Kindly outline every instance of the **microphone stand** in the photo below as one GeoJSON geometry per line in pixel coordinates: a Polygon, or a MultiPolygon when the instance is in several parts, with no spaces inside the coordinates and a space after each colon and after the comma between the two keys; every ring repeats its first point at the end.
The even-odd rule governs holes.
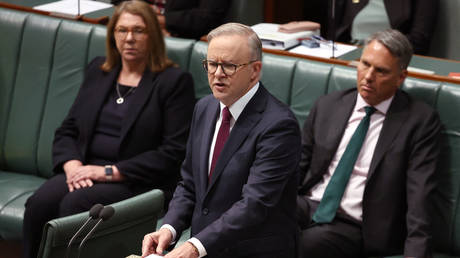
{"type": "Polygon", "coordinates": [[[332,4],[331,13],[332,11],[331,18],[332,22],[331,26],[332,42],[332,58],[335,59],[335,33],[336,33],[335,29],[336,25],[335,16],[335,12],[336,0],[332,0],[332,4]]]}
{"type": "Polygon", "coordinates": [[[69,242],[67,246],[66,253],[66,257],[69,258],[70,256],[70,251],[72,243],[75,241],[76,237],[80,235],[83,230],[86,226],[91,220],[99,218],[99,214],[103,209],[103,205],[99,204],[95,204],[90,210],[89,213],[89,217],[85,222],[73,236],[69,242]]]}
{"type": "Polygon", "coordinates": [[[78,248],[78,253],[77,258],[81,257],[80,256],[82,247],[84,244],[89,238],[93,233],[99,224],[103,221],[105,221],[109,219],[113,216],[115,212],[114,208],[110,206],[106,206],[101,210],[99,214],[99,218],[97,222],[88,233],[81,242],[78,248]]]}
{"type": "Polygon", "coordinates": [[[96,228],[103,220],[101,217],[97,222],[85,237],[81,242],[78,248],[78,253],[77,258],[79,258],[81,253],[81,250],[83,245],[92,234],[96,228]]]}

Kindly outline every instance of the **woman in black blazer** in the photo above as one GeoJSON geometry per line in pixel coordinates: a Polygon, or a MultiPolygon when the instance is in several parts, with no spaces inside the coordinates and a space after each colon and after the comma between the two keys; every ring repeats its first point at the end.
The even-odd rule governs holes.
{"type": "Polygon", "coordinates": [[[88,66],[83,83],[76,99],[63,123],[56,131],[53,147],[53,162],[56,175],[41,186],[27,201],[24,219],[24,257],[36,257],[44,224],[49,220],[89,210],[96,202],[105,205],[125,199],[154,188],[161,188],[165,193],[166,199],[170,199],[179,176],[180,166],[185,154],[185,146],[195,101],[192,77],[178,68],[167,58],[164,41],[156,16],[146,3],[138,1],[128,1],[117,7],[107,29],[107,58],[97,57],[88,66]]]}

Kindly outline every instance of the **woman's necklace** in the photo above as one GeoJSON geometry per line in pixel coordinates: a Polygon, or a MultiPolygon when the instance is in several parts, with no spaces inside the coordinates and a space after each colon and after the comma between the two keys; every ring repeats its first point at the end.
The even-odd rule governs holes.
{"type": "Polygon", "coordinates": [[[120,87],[119,83],[117,81],[116,85],[116,89],[118,97],[116,101],[117,104],[123,104],[124,102],[124,98],[129,95],[133,90],[134,92],[135,87],[130,87],[130,89],[123,95],[121,95],[119,87],[120,87]]]}

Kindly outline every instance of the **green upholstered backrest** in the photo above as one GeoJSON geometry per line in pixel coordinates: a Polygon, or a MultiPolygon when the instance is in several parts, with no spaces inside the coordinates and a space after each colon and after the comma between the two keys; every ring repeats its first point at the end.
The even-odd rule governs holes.
{"type": "Polygon", "coordinates": [[[194,82],[195,92],[195,97],[199,99],[211,93],[209,86],[207,74],[202,65],[202,60],[206,59],[207,47],[207,43],[203,42],[196,42],[193,47],[192,54],[191,52],[190,62],[188,66],[188,71],[192,74],[194,82]]]}
{"type": "MultiPolygon", "coordinates": [[[[141,254],[141,246],[144,235],[155,230],[157,220],[163,208],[164,199],[163,194],[160,190],[153,190],[145,193],[112,205],[115,211],[114,215],[108,220],[101,223],[97,228],[92,236],[86,241],[81,250],[81,257],[126,257],[132,254],[141,254]]],[[[52,220],[46,223],[39,253],[39,258],[60,258],[65,257],[66,248],[68,243],[73,235],[89,216],[87,211],[78,214],[52,220]]],[[[71,257],[76,257],[77,249],[83,237],[79,237],[74,243],[71,250],[71,257]]],[[[82,236],[86,235],[88,231],[94,224],[94,221],[84,232],[82,236]]]]}
{"type": "Polygon", "coordinates": [[[432,210],[435,214],[434,223],[434,240],[437,246],[444,251],[460,256],[460,158],[460,121],[459,117],[460,103],[460,85],[444,83],[441,87],[437,95],[436,106],[444,127],[441,144],[442,148],[438,171],[439,185],[436,190],[436,207],[432,210]]]}
{"type": "Polygon", "coordinates": [[[180,67],[185,70],[187,70],[189,65],[190,59],[190,57],[195,40],[179,39],[180,38],[169,37],[165,37],[165,42],[167,46],[167,53],[168,57],[180,67]]]}
{"type": "Polygon", "coordinates": [[[5,136],[7,128],[7,122],[9,118],[9,113],[17,69],[18,57],[19,50],[21,46],[21,42],[23,30],[23,25],[25,22],[26,13],[10,12],[0,8],[1,12],[0,19],[0,35],[7,35],[9,40],[5,40],[5,36],[0,41],[0,101],[0,169],[5,167],[4,147],[5,136]]]}
{"type": "Polygon", "coordinates": [[[334,66],[331,72],[327,87],[327,93],[330,93],[335,91],[347,89],[356,87],[356,75],[357,77],[356,69],[352,67],[336,66],[334,66]]]}
{"type": "Polygon", "coordinates": [[[41,119],[43,115],[43,108],[46,101],[48,84],[53,64],[53,59],[54,55],[53,50],[57,30],[60,24],[60,19],[42,19],[41,16],[34,15],[32,16],[27,16],[23,24],[23,31],[19,43],[20,47],[16,53],[17,57],[16,70],[11,98],[7,118],[5,136],[3,147],[6,169],[26,173],[36,173],[37,169],[37,140],[39,136],[41,125],[41,119]]]}
{"type": "Polygon", "coordinates": [[[263,64],[262,69],[262,75],[261,80],[267,89],[271,93],[284,103],[289,105],[290,102],[291,88],[295,67],[297,60],[296,58],[286,57],[278,55],[264,54],[262,61],[263,64]]]}
{"type": "Polygon", "coordinates": [[[442,83],[438,81],[432,81],[413,78],[406,78],[406,79],[401,87],[401,89],[409,93],[413,97],[417,99],[421,100],[428,104],[435,109],[435,106],[440,88],[441,88],[442,83]]]}
{"type": "Polygon", "coordinates": [[[8,40],[2,40],[0,44],[1,70],[4,75],[0,77],[0,88],[2,100],[0,106],[1,121],[0,132],[1,149],[0,156],[0,168],[10,171],[27,174],[32,174],[48,177],[52,175],[51,166],[51,147],[55,129],[61,123],[74,99],[81,83],[90,52],[94,55],[102,55],[100,44],[93,44],[90,50],[89,42],[98,41],[92,38],[99,33],[93,33],[97,26],[38,15],[4,9],[0,9],[0,33],[8,32],[8,40]]]}
{"type": "Polygon", "coordinates": [[[300,60],[296,65],[294,74],[290,99],[290,106],[297,118],[301,127],[303,127],[305,121],[314,103],[319,96],[326,94],[328,82],[333,68],[332,64],[304,60],[300,60]]]}

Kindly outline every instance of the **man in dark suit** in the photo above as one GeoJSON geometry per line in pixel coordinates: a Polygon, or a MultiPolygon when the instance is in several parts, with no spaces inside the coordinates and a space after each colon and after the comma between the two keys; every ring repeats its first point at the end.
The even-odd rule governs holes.
{"type": "Polygon", "coordinates": [[[302,257],[360,257],[399,254],[403,253],[407,257],[431,257],[431,237],[429,207],[429,198],[435,186],[434,175],[439,149],[437,143],[441,126],[438,116],[432,108],[421,102],[413,99],[406,93],[398,89],[407,75],[407,69],[412,53],[412,48],[406,37],[396,30],[387,30],[375,34],[369,38],[363,52],[358,68],[357,88],[332,93],[317,100],[304,126],[302,145],[302,156],[300,164],[302,182],[299,190],[298,201],[298,217],[302,230],[301,241],[302,257]],[[355,148],[356,139],[361,137],[360,147],[355,148]]]}
{"type": "Polygon", "coordinates": [[[296,120],[289,108],[273,97],[259,81],[262,66],[261,57],[261,41],[249,27],[239,24],[231,23],[220,26],[208,35],[209,42],[207,60],[203,61],[213,94],[202,99],[196,105],[184,163],[181,170],[182,180],[177,187],[160,230],[145,236],[143,244],[143,256],[153,253],[160,254],[190,226],[192,238],[164,257],[277,257],[290,258],[296,255],[297,224],[295,218],[296,194],[297,168],[300,157],[300,131],[296,120]]]}
{"type": "MultiPolygon", "coordinates": [[[[164,35],[177,37],[198,39],[203,36],[209,33],[209,31],[224,23],[232,1],[230,0],[147,0],[143,0],[148,3],[149,3],[156,12],[161,27],[163,31],[164,35]]],[[[127,0],[111,0],[112,4],[117,4],[127,0]]]]}
{"type": "MultiPolygon", "coordinates": [[[[415,54],[427,54],[430,48],[430,43],[433,37],[438,14],[439,5],[439,1],[427,0],[384,0],[379,2],[366,0],[337,0],[333,1],[321,1],[321,4],[317,4],[314,11],[309,10],[306,15],[310,13],[321,14],[323,16],[313,16],[313,20],[321,22],[323,35],[329,39],[344,42],[349,42],[353,40],[352,35],[352,28],[358,14],[365,8],[370,7],[370,2],[374,13],[374,19],[380,15],[386,18],[391,28],[396,29],[405,34],[412,44],[415,54]],[[332,10],[335,10],[334,19],[332,17],[332,10]],[[334,7],[331,6],[335,3],[334,7]]],[[[369,28],[375,27],[374,20],[369,20],[369,28]]]]}

